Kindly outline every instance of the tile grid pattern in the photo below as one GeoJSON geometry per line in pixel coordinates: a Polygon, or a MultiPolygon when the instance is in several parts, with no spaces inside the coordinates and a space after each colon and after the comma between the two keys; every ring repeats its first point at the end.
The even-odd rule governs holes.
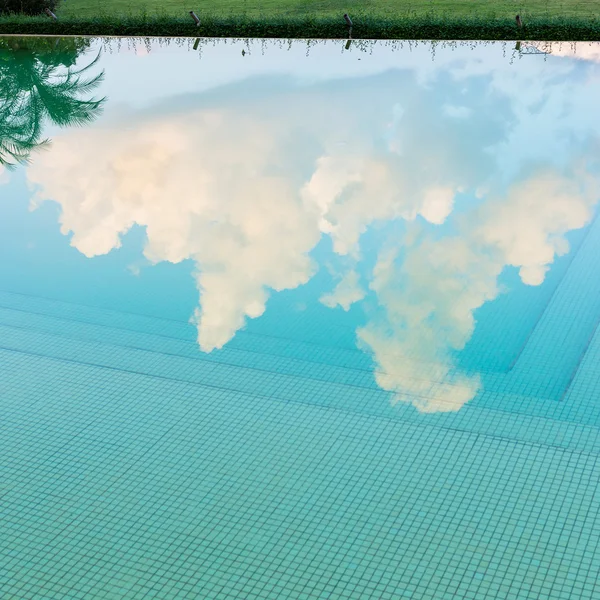
{"type": "Polygon", "coordinates": [[[596,490],[600,472],[598,430],[600,334],[593,337],[564,402],[488,393],[457,414],[421,416],[410,407],[389,408],[389,398],[370,383],[358,357],[356,369],[336,364],[336,350],[317,347],[318,356],[308,356],[307,344],[291,343],[290,356],[260,353],[260,341],[273,351],[279,342],[267,337],[241,335],[241,346],[251,339],[251,349],[233,348],[222,363],[193,360],[180,340],[184,325],[107,314],[84,307],[48,317],[61,306],[37,299],[41,315],[21,314],[22,322],[2,301],[0,367],[0,515],[0,590],[6,598],[592,598],[600,596],[599,501],[596,490]],[[159,353],[160,342],[153,335],[168,335],[175,355],[159,353]],[[129,332],[129,324],[153,325],[155,334],[129,332]],[[257,369],[243,367],[244,358],[254,353],[257,369]],[[62,323],[73,316],[84,321],[61,330],[62,323]],[[146,345],[136,349],[128,347],[133,339],[146,345]]]}

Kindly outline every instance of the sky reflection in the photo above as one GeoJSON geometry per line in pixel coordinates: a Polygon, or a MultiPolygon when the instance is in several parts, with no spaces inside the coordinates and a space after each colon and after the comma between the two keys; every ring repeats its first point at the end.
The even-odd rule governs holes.
{"type": "Polygon", "coordinates": [[[555,261],[570,252],[570,234],[592,222],[598,197],[598,111],[591,108],[600,94],[599,52],[595,46],[511,59],[502,44],[437,48],[432,62],[431,49],[421,45],[413,52],[374,46],[371,53],[341,53],[338,45],[315,46],[310,57],[271,48],[262,56],[240,56],[241,44],[205,49],[201,62],[193,52],[174,54],[171,48],[132,53],[126,60],[104,53],[99,64],[107,74],[100,93],[108,95],[104,115],[82,128],[54,129],[50,150],[36,154],[25,172],[34,211],[48,200],[59,206],[60,230],[77,252],[89,258],[114,252],[135,226],[144,228],[143,261],[130,264],[132,278],[152,264],[190,262],[198,297],[192,318],[202,353],[224,347],[242,328],[265,313],[270,296],[284,290],[299,290],[324,270],[328,273],[311,301],[335,313],[348,314],[345,325],[354,328],[357,347],[372,356],[377,385],[392,393],[393,402],[411,403],[421,412],[456,411],[473,399],[485,384],[479,369],[472,368],[460,357],[481,320],[480,308],[515,290],[542,287],[555,261]],[[518,275],[507,285],[504,276],[511,271],[518,275]]]}

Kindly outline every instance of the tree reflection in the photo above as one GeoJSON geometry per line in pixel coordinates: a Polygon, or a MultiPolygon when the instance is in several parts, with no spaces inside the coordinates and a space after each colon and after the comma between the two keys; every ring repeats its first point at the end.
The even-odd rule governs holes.
{"type": "Polygon", "coordinates": [[[90,40],[73,38],[67,39],[37,38],[0,38],[0,165],[12,167],[19,163],[28,162],[31,152],[48,144],[49,140],[43,137],[43,127],[45,118],[58,126],[79,125],[91,122],[100,114],[104,99],[84,98],[90,95],[103,79],[103,72],[96,75],[91,75],[100,55],[80,69],[74,66],[79,56],[89,48],[90,40]]]}

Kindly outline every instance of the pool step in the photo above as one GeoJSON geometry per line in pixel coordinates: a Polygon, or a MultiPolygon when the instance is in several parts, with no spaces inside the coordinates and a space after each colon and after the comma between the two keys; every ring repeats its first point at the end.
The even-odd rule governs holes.
{"type": "MultiPolygon", "coordinates": [[[[210,389],[215,393],[236,393],[288,402],[316,405],[369,414],[392,415],[396,409],[390,403],[391,394],[377,387],[370,388],[273,372],[242,366],[211,362],[180,356],[152,352],[145,350],[123,347],[116,347],[105,343],[84,341],[33,330],[4,325],[0,325],[0,349],[6,351],[40,359],[49,359],[72,365],[74,370],[84,367],[96,367],[113,370],[120,375],[139,375],[180,384],[191,384],[210,389]]],[[[435,387],[435,382],[428,381],[431,388],[435,387]]],[[[426,388],[422,396],[427,397],[426,388]]]]}
{"type": "Polygon", "coordinates": [[[389,406],[389,394],[379,389],[338,383],[333,381],[318,380],[241,366],[213,362],[125,347],[117,347],[99,342],[82,341],[33,330],[0,325],[0,346],[4,349],[40,357],[48,357],[78,365],[95,366],[179,382],[197,384],[219,390],[233,391],[282,400],[331,406],[338,404],[348,407],[357,407],[370,403],[385,406],[389,406]]]}
{"type": "MultiPolygon", "coordinates": [[[[195,327],[188,322],[99,308],[22,294],[0,291],[0,307],[24,311],[29,313],[55,317],[79,323],[85,323],[133,332],[152,334],[162,337],[196,342],[197,333],[195,327]]],[[[326,358],[333,364],[360,369],[371,370],[372,366],[370,358],[354,346],[342,347],[333,343],[329,344],[315,343],[287,335],[283,331],[281,336],[265,335],[242,328],[226,346],[298,358],[326,358]]]]}
{"type": "Polygon", "coordinates": [[[510,380],[515,388],[532,390],[533,394],[559,402],[564,399],[588,350],[600,322],[600,235],[600,218],[596,218],[550,302],[530,336],[510,374],[510,380]]]}
{"type": "MultiPolygon", "coordinates": [[[[249,333],[241,331],[223,349],[209,353],[201,352],[195,340],[195,329],[191,324],[185,324],[185,329],[180,329],[181,323],[175,322],[171,333],[148,333],[153,323],[151,318],[118,313],[114,321],[107,321],[106,311],[75,305],[74,314],[67,316],[64,311],[70,306],[63,303],[35,298],[25,297],[23,302],[7,294],[0,294],[0,299],[6,306],[0,306],[0,323],[8,326],[39,331],[83,341],[103,343],[121,347],[183,357],[214,363],[247,367],[313,379],[329,381],[373,389],[379,389],[374,378],[375,366],[368,354],[358,349],[335,348],[300,341],[249,333]],[[140,322],[144,324],[145,332],[135,328],[140,322]],[[98,315],[102,323],[95,323],[98,315]]],[[[397,356],[398,361],[412,361],[412,368],[416,379],[437,380],[432,374],[438,371],[436,363],[419,361],[406,356],[397,356]]]]}
{"type": "MultiPolygon", "coordinates": [[[[58,359],[85,361],[107,367],[178,379],[206,382],[214,386],[223,385],[223,381],[251,373],[248,383],[257,381],[251,389],[268,396],[273,393],[274,380],[284,377],[310,382],[308,386],[302,386],[305,394],[342,394],[336,401],[349,404],[369,402],[370,395],[389,399],[390,395],[379,388],[374,379],[374,366],[368,354],[358,349],[337,348],[301,341],[241,331],[223,349],[206,354],[200,351],[195,340],[196,330],[190,323],[102,309],[0,291],[0,344],[9,349],[27,352],[39,352],[36,348],[51,348],[49,356],[55,351],[58,359]],[[30,342],[36,332],[47,335],[42,342],[30,342]],[[328,385],[344,386],[330,391],[328,385]],[[344,392],[345,386],[353,391],[349,394],[344,392]]],[[[512,372],[483,374],[485,390],[509,397],[520,397],[525,389],[534,398],[559,400],[565,389],[564,373],[546,360],[530,360],[525,371],[521,360],[512,372]],[[533,370],[536,386],[526,385],[524,380],[533,370]]],[[[423,395],[428,398],[427,385],[439,383],[434,375],[436,364],[415,362],[412,381],[425,382],[423,395]]],[[[588,308],[586,314],[593,314],[596,304],[588,299],[582,299],[588,308]]],[[[299,386],[286,381],[280,384],[288,390],[299,386]]],[[[538,356],[525,349],[523,356],[538,356]]],[[[398,360],[407,361],[411,357],[399,356],[398,360]]],[[[482,398],[485,407],[490,405],[482,398]]]]}
{"type": "MultiPolygon", "coordinates": [[[[95,308],[36,297],[0,292],[0,308],[23,312],[23,319],[32,319],[36,316],[58,319],[66,330],[73,331],[86,325],[92,325],[98,328],[107,328],[115,332],[113,343],[119,343],[119,339],[153,340],[162,347],[172,346],[178,342],[187,342],[188,348],[196,355],[199,351],[196,340],[197,333],[195,327],[189,323],[95,308]]],[[[360,370],[372,371],[372,362],[368,356],[356,348],[337,348],[284,337],[269,336],[241,330],[226,344],[225,351],[229,348],[311,361],[360,370]]],[[[17,315],[11,315],[11,323],[18,319],[17,315]]],[[[179,344],[177,348],[182,348],[185,344],[179,344]]]]}
{"type": "Polygon", "coordinates": [[[120,348],[125,348],[190,359],[206,363],[226,364],[234,366],[247,367],[319,380],[324,380],[370,388],[376,388],[371,369],[358,369],[347,366],[340,366],[319,360],[327,357],[322,349],[317,349],[320,353],[309,358],[299,358],[292,356],[280,356],[270,348],[271,352],[263,352],[252,349],[245,349],[241,344],[237,347],[228,345],[222,350],[209,353],[201,352],[196,342],[165,336],[115,328],[20,311],[0,307],[0,324],[9,327],[40,332],[83,342],[96,342],[120,348]]]}
{"type": "MultiPolygon", "coordinates": [[[[125,448],[137,455],[153,446],[157,437],[168,431],[177,421],[182,419],[191,406],[203,404],[202,410],[219,410],[220,405],[239,405],[241,410],[247,412],[249,406],[253,407],[252,417],[259,425],[264,419],[264,408],[282,399],[227,390],[219,392],[201,385],[152,377],[57,359],[0,349],[0,451],[3,473],[22,468],[17,460],[7,460],[7,450],[18,456],[28,445],[46,443],[45,451],[58,452],[75,438],[86,439],[89,444],[111,445],[106,450],[125,448]],[[27,429],[43,436],[47,428],[52,428],[52,439],[28,439],[23,437],[22,426],[31,421],[43,423],[40,427],[27,429]],[[87,415],[85,419],[76,417],[83,409],[87,415]]],[[[399,420],[434,429],[469,432],[497,438],[600,454],[600,436],[598,427],[577,423],[570,423],[528,414],[481,408],[474,404],[469,404],[457,413],[422,415],[406,404],[392,408],[371,403],[358,406],[341,404],[323,405],[321,396],[301,403],[293,399],[292,404],[303,404],[380,419],[383,429],[387,420],[399,420]]],[[[73,472],[90,466],[80,457],[74,457],[71,462],[73,472]]],[[[532,398],[520,398],[526,404],[531,404],[532,398]]],[[[515,407],[520,399],[514,397],[515,407]]],[[[110,459],[103,454],[101,460],[110,459]]]]}

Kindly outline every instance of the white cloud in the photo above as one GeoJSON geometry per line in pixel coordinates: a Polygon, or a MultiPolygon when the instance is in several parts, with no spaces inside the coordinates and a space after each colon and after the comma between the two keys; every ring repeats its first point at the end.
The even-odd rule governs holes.
{"type": "Polygon", "coordinates": [[[422,216],[428,221],[438,225],[443,223],[452,211],[455,194],[459,189],[455,190],[451,188],[446,188],[439,186],[426,189],[423,196],[423,201],[421,209],[422,216]]]}
{"type": "MultiPolygon", "coordinates": [[[[248,319],[262,315],[270,290],[292,289],[308,281],[316,268],[308,255],[323,233],[331,235],[337,252],[358,254],[359,236],[375,221],[422,217],[440,224],[451,211],[454,191],[464,179],[460,152],[454,151],[455,138],[441,139],[434,152],[415,143],[422,134],[414,125],[422,108],[419,98],[412,98],[407,109],[395,105],[396,91],[387,77],[381,77],[368,90],[366,98],[359,80],[356,95],[337,96],[318,86],[298,89],[287,86],[244,102],[227,99],[220,105],[142,116],[106,117],[95,127],[56,134],[51,152],[41,155],[28,170],[29,180],[38,187],[33,205],[49,198],[61,204],[61,232],[72,235],[71,244],[89,258],[119,248],[121,236],[136,224],[146,228],[147,242],[144,253],[149,262],[194,260],[200,300],[192,319],[197,324],[199,346],[206,351],[223,346],[248,319]],[[364,111],[364,101],[382,105],[382,110],[364,111]],[[406,157],[395,150],[399,144],[412,149],[406,157]],[[444,165],[440,173],[435,165],[444,165]]],[[[339,301],[343,307],[360,297],[347,279],[327,302],[339,301]]]]}
{"type": "Polygon", "coordinates": [[[591,219],[592,209],[598,198],[598,186],[595,179],[583,171],[578,171],[567,177],[549,169],[512,186],[505,201],[487,202],[476,215],[477,220],[473,225],[475,237],[488,246],[497,248],[502,254],[504,264],[518,267],[522,281],[529,285],[539,285],[544,280],[545,274],[555,257],[568,252],[568,243],[564,236],[566,232],[583,227],[591,219]]]}
{"type": "Polygon", "coordinates": [[[320,157],[314,175],[301,192],[306,203],[318,206],[321,212],[320,229],[332,236],[335,252],[342,255],[356,253],[360,237],[372,222],[394,219],[414,220],[419,214],[432,223],[441,224],[451,211],[455,191],[451,188],[432,184],[419,186],[415,180],[416,166],[414,160],[407,160],[391,152],[381,156],[369,148],[360,148],[366,153],[361,156],[341,155],[320,157]]]}
{"type": "Polygon", "coordinates": [[[365,297],[365,290],[361,287],[359,275],[355,270],[350,270],[340,279],[332,293],[323,295],[319,300],[326,306],[332,308],[339,306],[348,311],[353,304],[361,300],[365,297]]]}
{"type": "MultiPolygon", "coordinates": [[[[565,233],[588,222],[595,199],[592,185],[586,177],[560,176],[556,169],[528,175],[508,189],[494,170],[506,155],[522,168],[524,161],[511,134],[532,120],[530,108],[541,92],[523,84],[532,77],[529,71],[499,74],[484,95],[468,88],[469,68],[455,71],[467,90],[457,113],[451,88],[421,88],[410,75],[394,73],[365,82],[360,80],[337,88],[313,86],[281,90],[271,82],[258,92],[253,87],[230,89],[222,102],[129,119],[106,117],[98,127],[56,135],[51,152],[39,156],[27,174],[38,187],[37,201],[53,199],[61,204],[61,232],[72,233],[72,245],[88,257],[106,253],[120,246],[120,237],[135,224],[146,227],[145,257],[152,262],[194,260],[200,300],[193,317],[202,351],[222,347],[247,320],[262,315],[271,290],[293,289],[309,280],[316,268],[309,254],[323,234],[330,236],[335,253],[346,256],[352,267],[341,275],[335,290],[320,297],[324,305],[346,309],[366,296],[360,285],[361,237],[372,225],[397,220],[408,224],[402,243],[393,238],[374,268],[371,288],[382,311],[357,332],[361,346],[374,354],[377,383],[394,394],[395,402],[409,402],[422,412],[455,411],[474,397],[482,384],[478,373],[459,373],[455,357],[472,335],[477,308],[498,295],[497,277],[508,264],[518,268],[524,284],[539,285],[554,257],[566,251],[565,233]],[[462,212],[458,235],[451,221],[458,192],[477,191],[482,207],[462,212]],[[431,232],[444,223],[443,235],[431,232]]],[[[563,141],[552,111],[547,136],[557,143],[563,141]]],[[[535,154],[548,149],[531,143],[527,151],[535,154]]],[[[489,66],[471,65],[474,73],[487,73],[489,66]]],[[[557,98],[573,91],[561,82],[557,98]]],[[[548,72],[542,81],[553,81],[548,72]]]]}
{"type": "Polygon", "coordinates": [[[494,298],[498,292],[496,280],[502,266],[491,263],[471,248],[467,239],[456,236],[437,238],[423,232],[399,252],[385,253],[380,257],[374,270],[372,286],[383,314],[358,331],[358,336],[363,345],[371,350],[378,368],[376,378],[381,387],[394,393],[395,401],[412,403],[421,412],[455,411],[474,397],[480,386],[479,375],[468,376],[457,372],[453,358],[453,352],[461,349],[471,336],[475,325],[473,314],[483,303],[494,298]]]}
{"type": "Polygon", "coordinates": [[[455,411],[474,398],[481,386],[480,375],[460,372],[456,365],[455,352],[461,350],[472,335],[475,325],[474,312],[486,302],[495,298],[499,292],[497,278],[506,266],[518,267],[523,284],[540,285],[555,257],[569,251],[565,233],[586,225],[591,219],[600,191],[597,179],[580,170],[564,176],[552,171],[538,172],[512,186],[504,197],[491,197],[479,208],[466,215],[460,233],[438,238],[426,233],[410,237],[400,257],[399,249],[381,255],[374,270],[372,286],[385,313],[357,332],[363,345],[372,351],[378,368],[375,376],[379,386],[394,393],[395,402],[410,402],[421,412],[455,411]]]}
{"type": "Polygon", "coordinates": [[[200,346],[206,351],[222,347],[243,324],[245,318],[261,315],[268,296],[267,288],[279,290],[297,286],[307,281],[315,269],[307,254],[320,238],[313,214],[304,209],[288,175],[269,172],[267,167],[277,161],[277,140],[252,119],[222,111],[193,111],[188,114],[156,118],[152,121],[70,132],[55,137],[52,151],[39,159],[29,170],[29,180],[40,185],[36,200],[55,198],[61,205],[61,229],[64,234],[73,232],[71,244],[88,257],[106,253],[120,245],[120,236],[135,224],[146,226],[147,243],[144,253],[151,262],[168,261],[175,263],[191,257],[198,265],[196,277],[202,306],[195,312],[200,346]]]}

